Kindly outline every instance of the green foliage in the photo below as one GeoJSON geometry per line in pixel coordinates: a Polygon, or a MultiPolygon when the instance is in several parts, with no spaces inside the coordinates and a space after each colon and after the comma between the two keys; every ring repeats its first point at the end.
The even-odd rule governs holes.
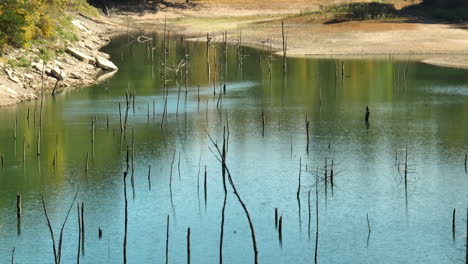
{"type": "Polygon", "coordinates": [[[39,48],[39,55],[40,59],[41,59],[45,62],[52,60],[54,57],[55,56],[54,51],[44,46],[43,46],[39,48]]]}
{"type": "Polygon", "coordinates": [[[86,3],[86,0],[0,0],[0,55],[7,44],[17,47],[29,47],[32,41],[39,39],[52,39],[61,38],[70,41],[75,41],[79,38],[74,34],[75,29],[70,22],[71,18],[67,16],[65,11],[77,11],[97,15],[97,11],[86,3]]]}
{"type": "Polygon", "coordinates": [[[7,63],[11,65],[13,67],[29,67],[31,65],[31,61],[27,58],[23,56],[17,59],[9,59],[7,63]]]}

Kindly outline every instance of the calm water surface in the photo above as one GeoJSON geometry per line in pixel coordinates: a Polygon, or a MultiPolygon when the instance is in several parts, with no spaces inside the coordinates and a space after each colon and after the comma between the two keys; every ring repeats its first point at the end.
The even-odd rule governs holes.
{"type": "MultiPolygon", "coordinates": [[[[14,246],[16,263],[53,263],[52,244],[41,202],[43,194],[57,240],[61,225],[76,192],[85,209],[85,243],[81,263],[122,263],[125,216],[123,174],[126,169],[126,149],[134,144],[134,190],[129,176],[127,181],[128,203],[128,263],[165,263],[166,219],[170,214],[169,263],[186,262],[186,231],[191,228],[191,263],[215,263],[219,261],[220,222],[224,194],[222,184],[221,169],[208,134],[221,143],[223,126],[229,126],[229,143],[227,163],[239,193],[249,209],[256,232],[260,263],[312,263],[314,258],[316,223],[315,172],[334,162],[335,173],[333,191],[329,181],[326,189],[322,171],[319,176],[319,263],[451,263],[463,258],[468,181],[463,160],[468,148],[468,71],[443,68],[418,63],[383,60],[345,60],[343,66],[338,60],[293,58],[287,60],[287,74],[283,74],[282,57],[273,57],[271,81],[269,74],[269,52],[246,48],[241,51],[235,46],[211,46],[207,52],[205,43],[186,43],[173,39],[169,44],[167,80],[167,121],[161,126],[166,96],[163,80],[161,38],[154,42],[153,61],[150,54],[151,44],[128,43],[127,36],[114,39],[105,50],[120,69],[112,78],[101,84],[45,98],[42,113],[41,154],[37,157],[40,101],[0,108],[0,152],[5,161],[0,170],[0,263],[9,263],[14,246]],[[136,92],[135,106],[130,106],[126,138],[121,137],[118,104],[125,112],[125,92],[136,92]],[[19,235],[16,214],[16,193],[22,194],[23,213],[19,235]],[[283,240],[281,246],[275,226],[275,207],[283,219],[283,240]],[[402,170],[407,150],[409,172],[406,189],[402,170]],[[188,50],[190,63],[186,80],[183,63],[176,69],[188,50]],[[457,212],[455,240],[452,236],[452,211],[455,207],[457,212]],[[301,174],[300,215],[296,196],[300,169],[301,174]],[[306,152],[306,117],[309,121],[310,147],[306,152]],[[366,126],[364,115],[366,104],[371,109],[370,124],[366,126]],[[207,174],[207,201],[205,206],[203,182],[205,167],[207,174]],[[92,142],[92,119],[97,119],[94,146],[92,142]],[[150,165],[152,190],[148,186],[148,169],[150,165]],[[169,187],[172,166],[172,204],[169,187]],[[85,170],[87,154],[90,160],[87,176],[85,170]],[[225,83],[226,95],[218,97],[225,83]],[[102,238],[97,237],[99,227],[103,230],[102,238]],[[265,124],[262,137],[262,110],[265,124]],[[371,229],[368,236],[367,214],[371,229]],[[310,214],[307,206],[310,191],[310,214]],[[15,140],[15,118],[18,122],[15,140]]],[[[223,254],[225,263],[253,263],[253,254],[250,231],[246,217],[232,190],[228,186],[223,254]]],[[[78,223],[75,203],[64,230],[62,263],[75,263],[78,247],[78,223]]]]}

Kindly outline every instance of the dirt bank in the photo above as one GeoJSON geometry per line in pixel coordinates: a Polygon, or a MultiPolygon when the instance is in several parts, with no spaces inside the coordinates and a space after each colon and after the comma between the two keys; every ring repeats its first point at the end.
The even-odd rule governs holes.
{"type": "Polygon", "coordinates": [[[0,106],[4,106],[38,98],[43,94],[59,93],[65,90],[93,84],[100,80],[96,78],[106,72],[108,76],[117,69],[109,60],[108,55],[98,51],[101,47],[109,43],[111,35],[119,32],[121,28],[117,25],[100,19],[94,19],[77,13],[72,23],[75,25],[79,41],[66,43],[66,47],[50,45],[50,50],[56,53],[54,57],[44,62],[44,52],[34,47],[28,50],[10,48],[0,62],[0,106]]]}
{"type": "MultiPolygon", "coordinates": [[[[354,1],[334,0],[299,0],[283,1],[279,0],[257,1],[235,0],[231,1],[219,0],[207,0],[198,2],[196,6],[187,9],[163,6],[157,13],[141,13],[137,15],[133,13],[118,12],[113,16],[113,20],[123,24],[125,20],[132,27],[144,30],[159,30],[165,18],[171,31],[190,37],[205,36],[207,32],[212,36],[214,41],[222,41],[222,35],[223,31],[228,31],[228,42],[237,43],[239,33],[242,32],[242,40],[244,45],[261,46],[272,45],[273,49],[280,50],[282,46],[281,27],[281,21],[284,21],[287,38],[287,55],[292,56],[330,56],[371,55],[406,54],[410,57],[421,58],[425,62],[442,66],[459,67],[468,67],[468,31],[466,26],[460,25],[439,24],[415,17],[334,23],[312,13],[319,10],[323,6],[333,4],[354,1]]],[[[399,9],[419,1],[393,1],[399,9]]]]}

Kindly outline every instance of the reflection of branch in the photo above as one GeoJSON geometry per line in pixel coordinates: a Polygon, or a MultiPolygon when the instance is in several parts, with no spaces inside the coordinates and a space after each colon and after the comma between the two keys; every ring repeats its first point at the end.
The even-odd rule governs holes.
{"type": "Polygon", "coordinates": [[[135,39],[140,43],[145,43],[149,41],[152,41],[153,39],[149,37],[142,35],[140,36],[139,36],[135,39]]]}
{"type": "MultiPolygon", "coordinates": [[[[226,170],[229,182],[234,192],[234,193],[242,207],[246,215],[247,219],[249,223],[249,227],[251,231],[252,240],[254,253],[254,263],[257,264],[258,262],[258,251],[256,243],[256,238],[253,223],[247,208],[245,204],[238,193],[237,189],[236,188],[232,179],[232,177],[228,167],[227,166],[223,153],[220,149],[217,143],[213,140],[209,134],[208,135],[208,136],[218,153],[218,154],[221,158],[222,164],[225,169],[226,170]]],[[[225,142],[225,137],[223,140],[224,144],[225,142]]]]}
{"type": "Polygon", "coordinates": [[[78,191],[77,191],[69,208],[65,219],[61,227],[59,238],[59,244],[57,249],[56,247],[54,235],[54,234],[49,217],[47,213],[46,205],[45,204],[44,198],[43,196],[41,197],[42,201],[43,208],[47,223],[50,233],[52,240],[53,246],[53,250],[55,262],[55,264],[60,264],[61,260],[61,255],[63,236],[63,231],[73,205],[78,193],[78,191]]]}

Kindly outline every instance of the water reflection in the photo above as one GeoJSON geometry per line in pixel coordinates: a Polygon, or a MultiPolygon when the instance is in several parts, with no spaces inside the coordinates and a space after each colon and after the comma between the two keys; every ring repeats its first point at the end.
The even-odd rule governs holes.
{"type": "MultiPolygon", "coordinates": [[[[0,263],[10,261],[12,247],[18,263],[50,263],[53,257],[51,243],[40,199],[43,194],[56,235],[76,191],[80,202],[84,203],[86,224],[85,251],[81,263],[113,263],[122,261],[124,217],[123,172],[126,168],[126,149],[134,146],[134,198],[129,194],[128,263],[159,263],[165,260],[166,216],[171,214],[169,249],[170,262],[185,262],[186,229],[191,228],[191,257],[193,263],[210,263],[218,261],[220,222],[224,195],[220,163],[210,150],[213,146],[207,135],[221,142],[223,126],[229,126],[229,146],[227,162],[234,181],[250,212],[255,227],[261,263],[303,263],[313,261],[315,242],[315,171],[334,160],[335,172],[341,171],[334,180],[333,193],[322,184],[319,195],[320,233],[318,257],[320,263],[375,263],[385,259],[392,263],[443,263],[460,258],[463,241],[461,228],[452,243],[451,214],[454,207],[461,213],[465,209],[467,180],[463,164],[468,135],[466,94],[468,83],[467,71],[441,68],[407,61],[375,60],[288,59],[287,74],[282,71],[282,58],[273,56],[270,81],[269,52],[231,46],[226,51],[224,45],[210,46],[208,54],[204,43],[184,43],[175,38],[169,42],[168,56],[167,98],[164,86],[162,40],[156,36],[153,44],[127,43],[128,37],[117,37],[106,49],[119,68],[119,72],[102,84],[69,92],[45,99],[42,112],[42,129],[39,137],[41,117],[39,101],[0,109],[0,154],[5,158],[0,173],[0,245],[0,263]],[[127,135],[122,137],[118,104],[125,105],[126,90],[135,94],[135,104],[129,107],[127,135]],[[22,194],[21,236],[17,234],[16,193],[22,194]],[[411,168],[406,187],[398,164],[404,164],[406,149],[411,168]],[[279,243],[274,217],[275,207],[282,218],[282,248],[279,243]],[[299,168],[301,168],[301,222],[298,217],[297,193],[299,168]],[[311,194],[312,237],[308,239],[308,190],[311,194]],[[187,78],[184,67],[175,70],[189,51],[187,78]],[[372,112],[368,128],[363,120],[367,104],[372,112]],[[204,196],[205,165],[207,184],[207,204],[198,200],[204,196]],[[310,147],[306,152],[306,119],[309,123],[310,147]],[[148,187],[148,168],[151,164],[152,191],[148,187]],[[172,200],[168,188],[172,173],[172,200]],[[92,120],[96,120],[93,145],[92,120]],[[369,237],[367,215],[373,234],[369,237]],[[103,232],[102,240],[97,236],[100,227],[103,232]],[[161,129],[163,114],[167,120],[161,129]],[[155,46],[153,58],[149,52],[155,46]]],[[[250,232],[246,217],[230,189],[228,193],[223,251],[225,263],[249,263],[253,260],[250,232]]],[[[63,262],[75,262],[78,237],[77,213],[73,210],[64,232],[63,262]]],[[[457,226],[464,226],[461,214],[457,219],[457,226]]]]}

